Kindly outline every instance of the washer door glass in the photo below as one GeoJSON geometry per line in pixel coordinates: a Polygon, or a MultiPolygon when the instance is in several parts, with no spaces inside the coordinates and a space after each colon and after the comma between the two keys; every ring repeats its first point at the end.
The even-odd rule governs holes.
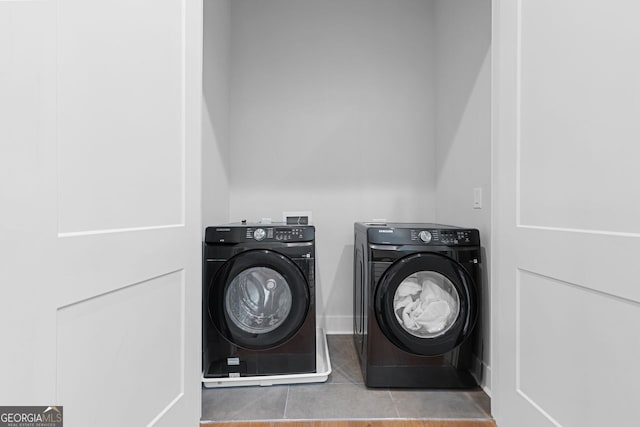
{"type": "Polygon", "coordinates": [[[396,319],[403,329],[410,334],[419,338],[435,338],[447,332],[452,326],[458,317],[460,310],[460,296],[453,283],[446,277],[439,273],[431,271],[420,271],[410,275],[401,282],[397,288],[394,296],[393,305],[396,319]]]}
{"type": "Polygon", "coordinates": [[[279,327],[287,318],[291,310],[292,302],[292,292],[286,280],[279,272],[267,267],[252,267],[241,272],[233,279],[227,288],[225,298],[225,307],[230,319],[238,328],[249,333],[262,334],[270,332],[279,327]]]}
{"type": "Polygon", "coordinates": [[[223,262],[209,284],[208,303],[208,314],[214,326],[223,337],[231,343],[246,349],[259,350],[275,348],[291,339],[302,327],[310,310],[313,290],[300,266],[311,269],[307,260],[294,260],[280,253],[265,249],[257,249],[242,252],[223,262]]]}

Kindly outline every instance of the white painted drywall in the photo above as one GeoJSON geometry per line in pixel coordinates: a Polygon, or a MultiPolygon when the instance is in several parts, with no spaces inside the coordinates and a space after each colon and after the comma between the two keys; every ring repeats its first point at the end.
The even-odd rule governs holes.
{"type": "Polygon", "coordinates": [[[484,387],[490,389],[489,318],[489,273],[491,206],[491,71],[490,63],[491,35],[491,0],[435,0],[436,58],[436,220],[441,223],[479,228],[485,253],[483,264],[485,270],[482,297],[481,323],[483,330],[483,349],[476,349],[484,363],[484,387]],[[473,188],[482,188],[482,209],[473,209],[473,188]]]}
{"type": "Polygon", "coordinates": [[[230,35],[230,0],[204,0],[203,102],[202,168],[202,219],[204,226],[227,222],[229,215],[229,174],[228,170],[229,156],[228,123],[230,35]]]}
{"type": "Polygon", "coordinates": [[[434,27],[432,2],[420,0],[347,0],[343,1],[245,0],[231,3],[230,141],[230,220],[282,219],[282,210],[311,210],[317,230],[317,254],[318,270],[317,309],[319,323],[334,333],[351,331],[353,314],[352,285],[353,222],[381,218],[397,221],[434,221],[436,170],[434,138],[434,27]]]}

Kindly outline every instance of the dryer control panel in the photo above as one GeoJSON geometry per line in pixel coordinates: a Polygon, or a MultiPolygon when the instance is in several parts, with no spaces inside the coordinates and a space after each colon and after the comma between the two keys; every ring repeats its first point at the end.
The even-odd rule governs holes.
{"type": "Polygon", "coordinates": [[[480,240],[479,235],[479,231],[475,229],[467,229],[451,227],[446,228],[422,227],[417,226],[403,227],[393,226],[391,223],[384,226],[369,227],[368,231],[368,239],[369,243],[379,244],[402,245],[456,246],[472,246],[479,245],[480,240]]]}
{"type": "Polygon", "coordinates": [[[411,230],[411,240],[418,243],[430,243],[448,245],[457,245],[472,244],[474,241],[474,230],[436,230],[432,229],[430,230],[411,230]]]}

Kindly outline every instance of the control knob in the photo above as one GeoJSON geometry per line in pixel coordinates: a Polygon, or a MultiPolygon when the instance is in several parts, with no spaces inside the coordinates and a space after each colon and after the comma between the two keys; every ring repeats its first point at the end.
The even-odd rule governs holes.
{"type": "Polygon", "coordinates": [[[419,237],[423,242],[428,243],[432,240],[432,234],[428,231],[422,231],[419,233],[419,237]]]}
{"type": "Polygon", "coordinates": [[[254,231],[253,236],[256,241],[260,241],[262,240],[266,237],[266,233],[264,229],[260,228],[259,228],[254,231]]]}

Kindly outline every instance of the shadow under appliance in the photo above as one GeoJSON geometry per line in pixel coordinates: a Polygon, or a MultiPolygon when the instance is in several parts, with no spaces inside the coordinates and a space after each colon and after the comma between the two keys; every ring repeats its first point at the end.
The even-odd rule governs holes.
{"type": "Polygon", "coordinates": [[[477,386],[472,370],[474,359],[473,352],[479,338],[479,328],[475,325],[478,317],[481,274],[481,250],[478,230],[435,224],[384,223],[355,223],[354,270],[354,340],[359,357],[365,384],[370,387],[437,388],[469,388],[477,386]]]}
{"type": "Polygon", "coordinates": [[[315,230],[313,226],[292,226],[281,224],[233,224],[206,228],[203,249],[203,384],[208,379],[296,374],[316,372],[315,272],[315,230]]]}

